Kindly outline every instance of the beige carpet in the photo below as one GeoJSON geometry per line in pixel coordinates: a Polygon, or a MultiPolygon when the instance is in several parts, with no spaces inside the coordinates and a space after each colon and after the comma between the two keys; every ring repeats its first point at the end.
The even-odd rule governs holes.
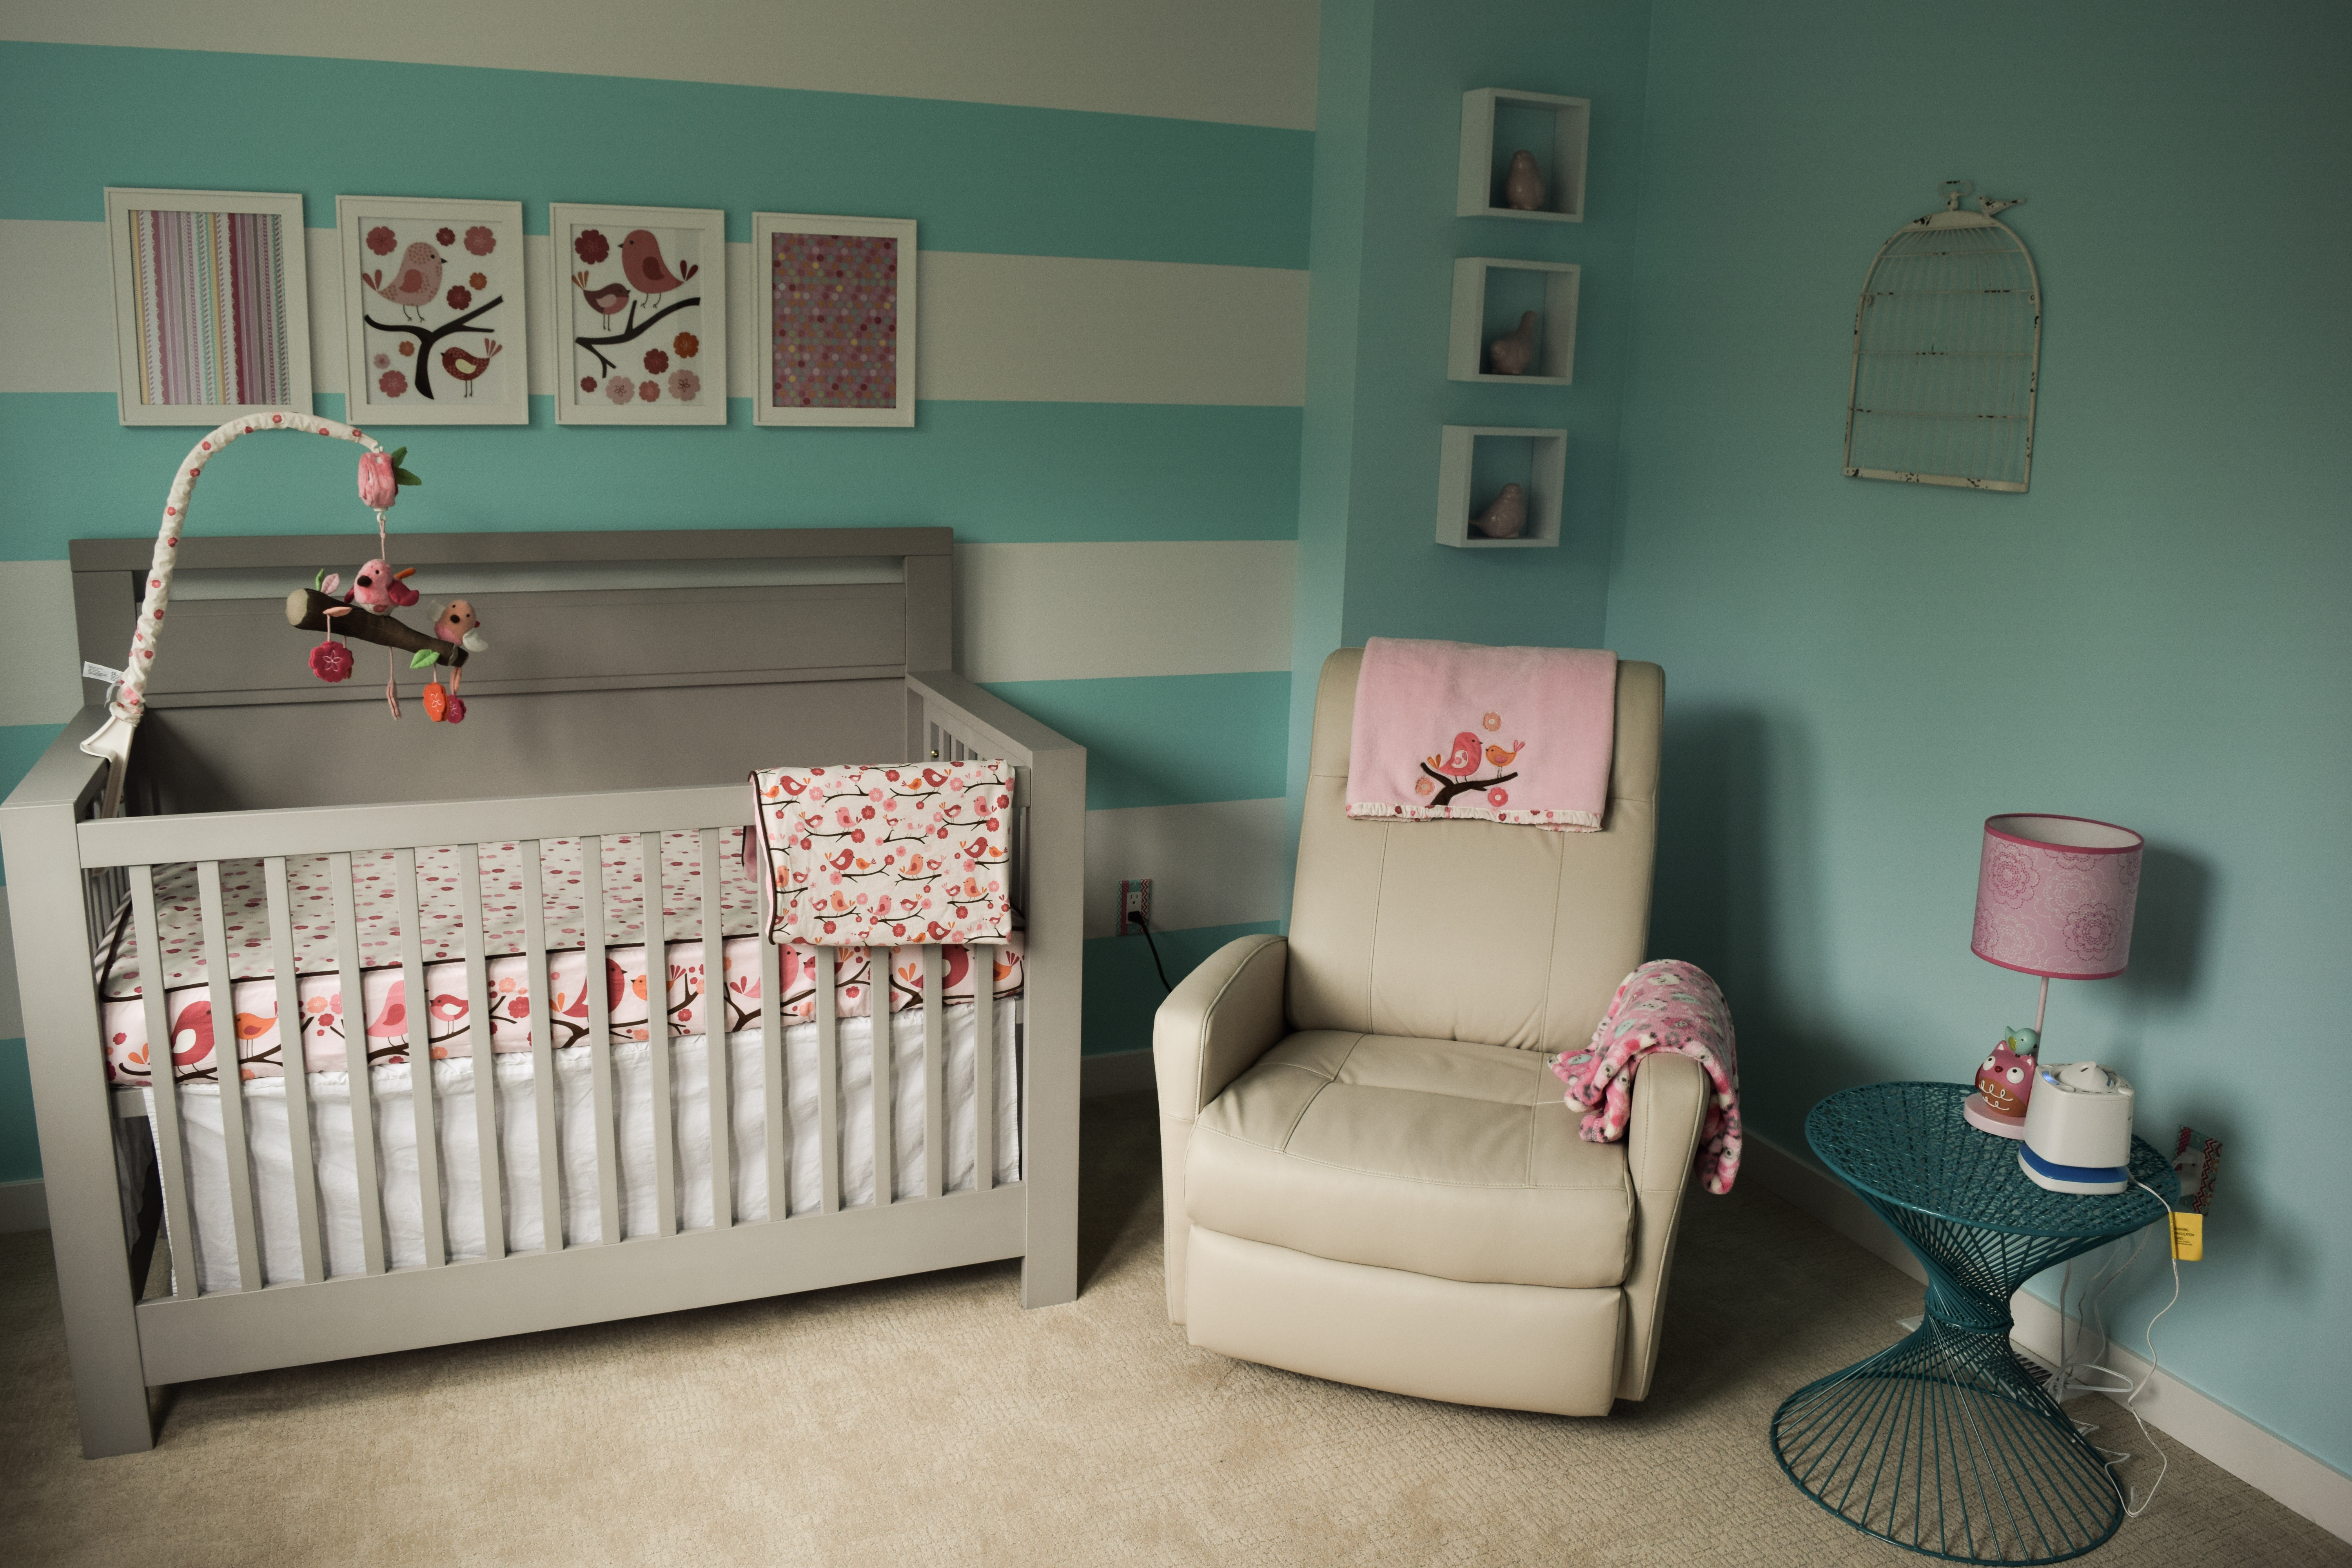
{"type": "MultiPolygon", "coordinates": [[[[1083,1298],[1066,1308],[1022,1312],[1014,1265],[1000,1265],[642,1321],[215,1381],[174,1391],[153,1453],[90,1463],[79,1458],[45,1234],[0,1237],[0,1562],[107,1564],[918,1563],[1899,1564],[1921,1561],[1838,1522],[1790,1488],[1766,1447],[1769,1414],[1786,1392],[1890,1342],[1920,1294],[1906,1278],[1763,1193],[1691,1199],[1654,1395],[1607,1420],[1567,1420],[1418,1403],[1230,1362],[1190,1348],[1162,1312],[1155,1134],[1146,1099],[1087,1105],[1083,1298]]],[[[2102,1564],[2352,1563],[2352,1548],[2170,1444],[2172,1469],[2155,1507],[2092,1559],[2102,1564]]],[[[2129,1419],[2095,1396],[2074,1407],[2113,1436],[2129,1419]]]]}

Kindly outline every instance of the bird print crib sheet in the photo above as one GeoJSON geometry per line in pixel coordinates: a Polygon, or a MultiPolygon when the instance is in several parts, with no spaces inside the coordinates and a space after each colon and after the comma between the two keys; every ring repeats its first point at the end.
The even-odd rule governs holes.
{"type": "MultiPolygon", "coordinates": [[[[605,949],[604,969],[610,1037],[616,1044],[650,1038],[651,996],[658,993],[667,1037],[704,1035],[713,1020],[728,1034],[759,1026],[762,1011],[761,941],[749,936],[722,941],[719,973],[713,977],[699,941],[667,943],[661,967],[649,978],[644,944],[605,949]]],[[[464,962],[437,962],[423,966],[425,1004],[421,1037],[401,968],[372,968],[362,972],[361,1016],[368,1062],[378,1066],[404,1062],[423,1045],[435,1060],[470,1055],[478,1016],[464,962]]],[[[593,1028],[585,950],[549,952],[545,986],[533,990],[529,959],[520,954],[492,958],[486,966],[492,1051],[530,1052],[541,998],[546,999],[551,1044],[557,1051],[584,1043],[593,1028]]],[[[878,989],[887,1014],[922,1005],[926,990],[919,950],[857,947],[835,952],[836,1016],[872,1016],[878,989]]],[[[241,1077],[282,1077],[287,1055],[276,980],[266,976],[233,982],[229,992],[241,1077]]],[[[300,973],[296,984],[303,1065],[308,1072],[348,1071],[350,1026],[339,973],[300,973]]],[[[219,1037],[208,985],[167,988],[163,1002],[175,1082],[217,1079],[219,1037]]],[[[153,1056],[143,999],[133,995],[102,1004],[108,1082],[135,1087],[152,1082],[153,1056]]],[[[786,945],[779,953],[780,1019],[787,1026],[814,1019],[820,962],[814,948],[786,945]]],[[[972,1005],[977,988],[971,947],[944,948],[941,1000],[946,1006],[972,1005]]],[[[1017,937],[988,952],[994,998],[1018,997],[1024,990],[1024,954],[1017,937]]]]}
{"type": "Polygon", "coordinates": [[[841,947],[896,942],[997,943],[1009,939],[1012,917],[1007,861],[1013,778],[1007,762],[969,760],[950,763],[768,769],[751,774],[767,873],[762,885],[763,929],[769,940],[841,947]]]}
{"type": "MultiPolygon", "coordinates": [[[[157,964],[145,964],[126,911],[118,918],[100,984],[110,1081],[136,1084],[149,1079],[149,1040],[143,995],[148,975],[161,973],[178,1079],[214,1076],[212,1009],[194,865],[156,868],[157,964]]],[[[308,1071],[342,1070],[345,1064],[337,905],[329,856],[288,858],[289,911],[308,1071]]],[[[259,861],[221,862],[223,926],[239,1053],[248,1078],[283,1070],[266,885],[259,861]]],[[[352,856],[353,926],[371,1060],[404,1061],[410,1047],[395,855],[387,849],[352,856]]],[[[416,879],[429,1037],[436,1057],[471,1051],[461,852],[448,846],[416,850],[416,879]]],[[[479,845],[479,885],[496,1051],[529,1050],[534,999],[524,947],[525,855],[520,840],[479,845]]],[[[613,835],[599,841],[607,981],[614,1039],[647,1038],[646,912],[640,835],[613,835]]],[[[588,1033],[586,881],[581,840],[540,840],[541,908],[548,943],[551,1041],[560,1049],[588,1033]]],[[[701,1034],[707,1014],[699,835],[672,832],[657,845],[665,1005],[672,1034],[701,1034]]],[[[728,834],[718,863],[726,1030],[755,1026],[760,1010],[758,878],[728,834]]],[[[836,954],[836,1010],[842,1017],[867,1015],[877,977],[871,952],[861,946],[836,954]]],[[[814,1018],[816,954],[803,946],[780,954],[785,1022],[814,1018]]],[[[887,961],[891,1011],[920,1004],[922,988],[916,953],[887,961]]],[[[967,952],[951,948],[946,955],[946,1001],[970,1001],[974,988],[967,952]]],[[[1018,947],[998,954],[995,994],[1003,997],[1022,988],[1018,947]]]]}

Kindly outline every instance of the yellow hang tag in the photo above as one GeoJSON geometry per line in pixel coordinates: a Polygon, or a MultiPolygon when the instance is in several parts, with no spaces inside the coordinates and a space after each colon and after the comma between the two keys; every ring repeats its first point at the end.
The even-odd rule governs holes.
{"type": "Polygon", "coordinates": [[[2169,1215],[2172,1249],[2174,1258],[2184,1261],[2201,1261],[2203,1215],[2193,1212],[2175,1212],[2169,1215]]]}

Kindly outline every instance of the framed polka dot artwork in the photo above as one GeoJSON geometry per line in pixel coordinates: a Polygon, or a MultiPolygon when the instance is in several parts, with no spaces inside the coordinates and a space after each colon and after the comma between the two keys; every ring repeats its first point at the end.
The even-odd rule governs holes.
{"type": "Polygon", "coordinates": [[[724,425],[729,384],[725,214],[719,210],[551,204],[547,290],[553,306],[557,380],[553,398],[558,423],[572,425],[724,425]]]}
{"type": "Polygon", "coordinates": [[[915,422],[917,224],[912,220],[754,213],[752,254],[755,279],[765,279],[766,310],[754,386],[755,421],[765,426],[912,426],[915,422]]]}

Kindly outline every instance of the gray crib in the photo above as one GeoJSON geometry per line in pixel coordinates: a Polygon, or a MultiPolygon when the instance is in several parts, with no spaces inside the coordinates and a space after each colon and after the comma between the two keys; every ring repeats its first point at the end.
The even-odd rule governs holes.
{"type": "MultiPolygon", "coordinates": [[[[493,643],[465,672],[466,723],[429,725],[414,702],[392,723],[362,646],[357,679],[324,686],[302,664],[312,637],[287,626],[286,591],[374,552],[366,537],[187,538],[120,817],[101,816],[108,764],[76,750],[102,719],[101,689],[0,808],[0,825],[53,1239],[85,1455],[120,1455],[153,1445],[148,1389],[183,1381],[581,1324],[1019,1257],[1026,1307],[1075,1299],[1085,750],[952,672],[952,532],[945,528],[404,535],[395,549],[426,595],[472,597],[493,643]],[[842,1034],[829,949],[814,979],[817,1188],[793,1202],[778,948],[761,942],[758,1025],[726,1038],[724,1005],[706,1004],[707,1119],[709,1225],[686,1227],[672,1110],[671,1055],[659,999],[648,1006],[654,1223],[624,1238],[611,1010],[604,984],[587,984],[585,1034],[560,1047],[545,999],[530,1016],[538,1250],[510,1249],[512,1156],[501,1160],[491,1026],[472,1029],[472,1121],[453,1127],[426,1061],[410,1077],[415,1164],[391,1171],[378,1147],[371,1072],[349,1072],[351,1174],[360,1195],[359,1265],[331,1270],[316,1170],[324,1147],[297,1032],[282,1088],[299,1278],[265,1278],[246,1081],[216,1072],[228,1220],[204,1238],[235,1262],[226,1289],[206,1289],[193,1260],[187,1097],[173,1070],[161,963],[148,964],[141,998],[153,1067],[148,1092],[109,1084],[100,981],[110,943],[158,956],[157,876],[192,865],[222,1061],[236,1059],[221,868],[259,864],[278,1020],[300,1017],[289,861],[328,868],[342,997],[363,995],[352,878],[355,856],[390,864],[406,948],[397,960],[412,1005],[425,997],[416,857],[457,847],[466,984],[478,1008],[489,996],[478,846],[520,844],[524,963],[541,978],[557,947],[607,948],[602,870],[615,836],[633,837],[647,890],[662,887],[654,852],[680,845],[698,905],[667,912],[720,952],[722,866],[751,816],[752,767],[974,758],[1014,763],[1012,885],[1025,949],[1018,1002],[995,1003],[992,963],[971,963],[972,1149],[970,1181],[950,1191],[941,949],[876,951],[920,972],[922,1161],[912,1192],[899,1184],[890,1022],[877,999],[870,1049],[871,1201],[844,1202],[842,1034]],[[587,929],[574,940],[549,931],[541,897],[541,844],[580,840],[587,929]],[[459,1134],[479,1153],[479,1257],[453,1258],[442,1147],[459,1134]],[[558,1058],[586,1079],[593,1181],[558,1170],[558,1058]],[[763,1135],[767,1218],[744,1216],[729,1144],[746,1117],[763,1135]],[[1018,1178],[999,1181],[991,1088],[1003,1062],[1017,1062],[1018,1178]],[[402,1266],[384,1238],[388,1199],[421,1216],[422,1262],[402,1266]],[[563,1192],[599,1215],[593,1244],[566,1241],[563,1192]],[[736,1048],[761,1064],[757,1094],[731,1091],[736,1048]],[[169,1274],[149,1268],[160,1235],[172,1238],[169,1274]]],[[[82,658],[114,663],[129,639],[152,546],[148,541],[75,541],[71,559],[82,658]]],[[[667,931],[653,895],[644,927],[648,975],[667,931]]]]}

